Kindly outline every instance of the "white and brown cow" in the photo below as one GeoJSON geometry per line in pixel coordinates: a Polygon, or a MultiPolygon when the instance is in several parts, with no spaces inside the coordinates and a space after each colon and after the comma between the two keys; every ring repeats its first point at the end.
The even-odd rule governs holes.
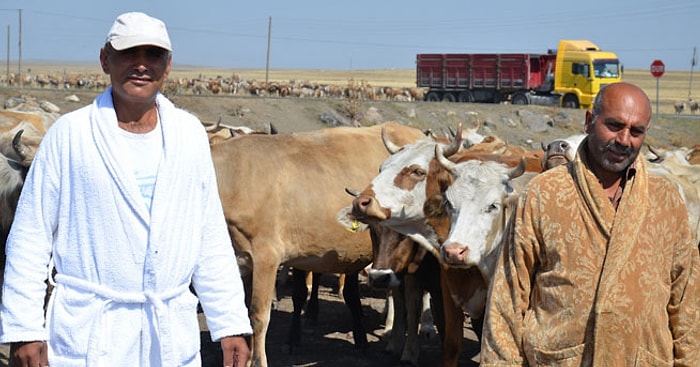
{"type": "MultiPolygon", "coordinates": [[[[454,177],[436,158],[435,150],[442,151],[441,157],[450,156],[450,160],[479,161],[499,160],[505,166],[519,166],[518,171],[524,170],[526,165],[530,171],[541,172],[543,151],[529,152],[513,149],[517,153],[509,154],[507,149],[494,155],[487,149],[482,151],[478,143],[473,149],[459,151],[461,134],[456,134],[457,139],[450,144],[427,139],[402,147],[387,141],[387,149],[395,153],[382,164],[382,169],[369,186],[353,202],[353,213],[360,220],[370,223],[380,223],[411,237],[441,258],[439,250],[450,226],[449,216],[440,216],[432,212],[437,206],[431,201],[453,184],[454,177]]],[[[487,283],[480,269],[476,266],[467,268],[448,268],[442,272],[443,293],[447,295],[444,307],[446,328],[443,347],[443,366],[456,366],[461,349],[462,337],[461,321],[466,313],[471,317],[474,329],[479,335],[480,319],[483,315],[486,298],[487,283]],[[458,324],[460,328],[449,328],[458,324]]],[[[493,186],[497,190],[505,190],[502,184],[493,186]]]]}
{"type": "Polygon", "coordinates": [[[451,266],[468,268],[477,266],[487,283],[491,276],[495,265],[497,250],[499,244],[513,205],[520,191],[515,189],[524,187],[536,173],[524,174],[524,165],[512,168],[498,162],[471,160],[456,163],[443,157],[438,146],[435,157],[453,176],[454,180],[443,193],[439,194],[447,215],[450,219],[448,237],[441,243],[441,252],[446,263],[451,266]],[[523,182],[510,183],[522,176],[525,178],[523,182]]]}
{"type": "Polygon", "coordinates": [[[379,126],[364,128],[334,128],[302,133],[270,135],[249,135],[211,145],[212,153],[225,215],[246,284],[250,317],[254,332],[252,340],[252,366],[267,366],[265,339],[268,327],[277,270],[281,263],[302,270],[324,273],[347,273],[344,300],[352,303],[354,340],[357,347],[366,343],[366,335],[360,321],[360,305],[356,274],[371,261],[372,251],[369,235],[365,233],[351,233],[337,223],[336,216],[339,209],[347,205],[346,187],[360,187],[370,180],[388,155],[381,138],[381,132],[384,127],[392,138],[407,144],[424,136],[420,130],[407,127],[397,123],[386,123],[379,126]]]}

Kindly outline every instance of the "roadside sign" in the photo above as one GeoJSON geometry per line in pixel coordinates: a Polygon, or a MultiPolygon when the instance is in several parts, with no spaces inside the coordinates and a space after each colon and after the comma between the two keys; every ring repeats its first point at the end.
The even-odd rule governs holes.
{"type": "Polygon", "coordinates": [[[664,73],[665,71],[665,67],[664,63],[660,60],[657,59],[652,62],[650,68],[651,75],[656,78],[660,78],[664,73]]]}

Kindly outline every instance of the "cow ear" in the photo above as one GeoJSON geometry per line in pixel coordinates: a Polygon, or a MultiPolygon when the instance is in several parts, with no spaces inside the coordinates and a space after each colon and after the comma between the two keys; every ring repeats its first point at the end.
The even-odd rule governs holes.
{"type": "Polygon", "coordinates": [[[352,213],[352,206],[347,206],[340,209],[337,214],[336,217],[337,222],[349,231],[355,233],[363,231],[368,229],[368,225],[364,223],[358,221],[352,213]]]}

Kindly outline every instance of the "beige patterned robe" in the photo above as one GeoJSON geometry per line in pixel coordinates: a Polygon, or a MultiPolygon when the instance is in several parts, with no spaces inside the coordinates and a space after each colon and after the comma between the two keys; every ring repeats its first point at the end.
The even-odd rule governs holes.
{"type": "Polygon", "coordinates": [[[481,352],[481,366],[700,366],[700,260],[698,246],[688,225],[686,212],[677,190],[658,177],[647,175],[646,165],[640,154],[635,164],[636,172],[627,182],[617,212],[588,166],[586,144],[582,143],[575,161],[536,176],[521,198],[509,226],[491,285],[481,352]]]}

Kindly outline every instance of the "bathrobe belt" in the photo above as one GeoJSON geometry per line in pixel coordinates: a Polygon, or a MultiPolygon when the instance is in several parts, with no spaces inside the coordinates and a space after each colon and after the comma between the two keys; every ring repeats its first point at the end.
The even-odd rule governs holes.
{"type": "Polygon", "coordinates": [[[161,365],[167,365],[168,360],[172,365],[173,357],[171,343],[162,339],[170,337],[169,321],[161,322],[161,318],[167,316],[166,301],[189,291],[189,284],[186,283],[164,292],[156,293],[148,291],[140,292],[124,292],[116,291],[95,283],[63,274],[56,274],[54,278],[57,283],[77,289],[90,292],[104,299],[98,319],[93,322],[91,327],[87,353],[87,366],[98,366],[99,355],[103,353],[99,347],[100,341],[99,332],[104,329],[104,317],[109,307],[115,304],[152,304],[156,317],[156,322],[158,330],[157,336],[161,354],[161,365]]]}

